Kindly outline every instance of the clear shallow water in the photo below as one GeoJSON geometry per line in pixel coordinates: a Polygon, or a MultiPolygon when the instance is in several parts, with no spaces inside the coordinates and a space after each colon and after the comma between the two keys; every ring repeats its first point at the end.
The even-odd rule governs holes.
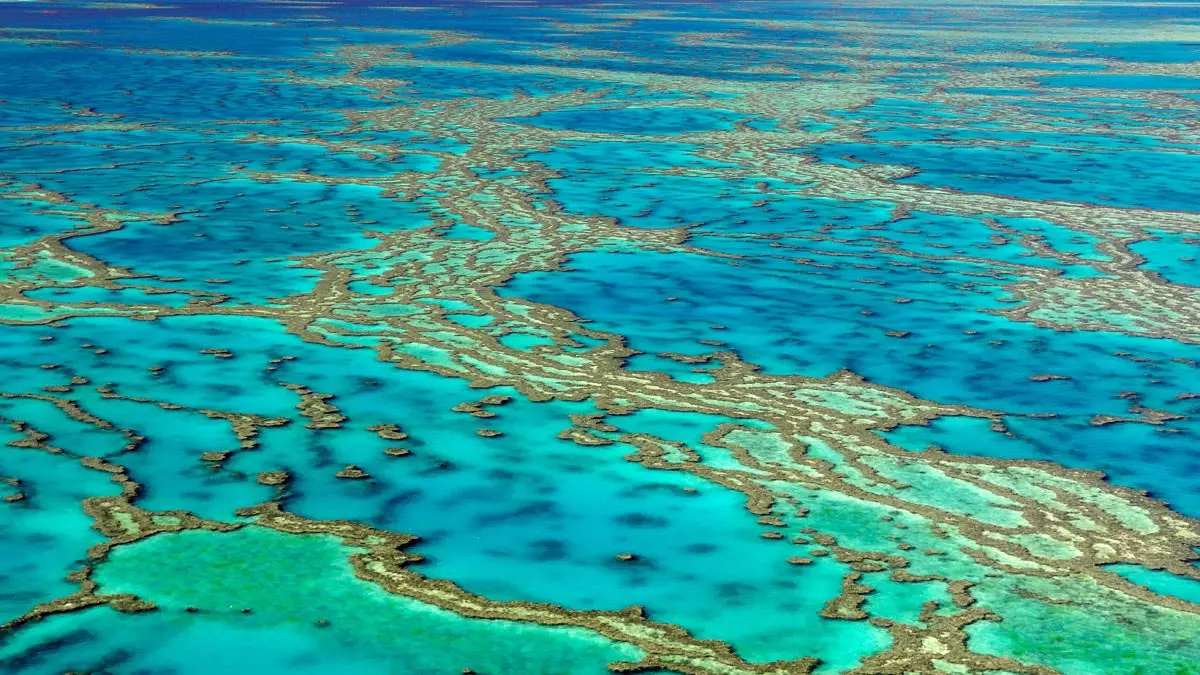
{"type": "Polygon", "coordinates": [[[133,670],[165,668],[181,672],[211,672],[215,668],[278,668],[282,662],[306,672],[357,672],[366,667],[425,672],[452,672],[469,666],[482,672],[601,673],[608,661],[637,658],[636,650],[611,646],[601,638],[579,630],[539,628],[517,623],[471,621],[435,607],[388,595],[374,585],[352,576],[346,552],[335,539],[289,536],[270,530],[252,528],[225,535],[197,532],[161,536],[116,552],[97,580],[105,591],[159,597],[160,610],[146,615],[121,616],[102,608],[49,620],[22,636],[11,648],[29,647],[44,639],[70,639],[73,654],[30,654],[13,672],[41,672],[58,667],[107,667],[133,670]],[[328,654],[350,652],[332,667],[328,654]],[[473,646],[484,641],[492,647],[479,653],[473,646]]]}
{"type": "Polygon", "coordinates": [[[1116,6],[1068,7],[1048,37],[1038,8],[814,8],[796,3],[506,7],[462,2],[401,7],[180,3],[170,8],[131,4],[0,3],[0,500],[0,668],[7,672],[144,671],[592,673],[618,662],[682,673],[815,672],[1191,673],[1200,661],[1198,419],[1197,148],[1189,6],[1152,6],[1153,23],[1116,6]],[[380,532],[416,535],[399,554],[380,532]],[[286,528],[259,508],[264,503],[289,513],[286,528]]]}

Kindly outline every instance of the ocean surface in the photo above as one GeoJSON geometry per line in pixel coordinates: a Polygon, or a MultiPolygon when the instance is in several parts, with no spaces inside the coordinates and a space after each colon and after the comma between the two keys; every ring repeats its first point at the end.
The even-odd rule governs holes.
{"type": "Polygon", "coordinates": [[[1183,675],[1200,671],[1200,3],[1161,0],[853,0],[833,2],[298,0],[109,2],[0,0],[0,672],[15,674],[598,674],[610,671],[700,674],[977,673],[992,675],[1183,675]]]}

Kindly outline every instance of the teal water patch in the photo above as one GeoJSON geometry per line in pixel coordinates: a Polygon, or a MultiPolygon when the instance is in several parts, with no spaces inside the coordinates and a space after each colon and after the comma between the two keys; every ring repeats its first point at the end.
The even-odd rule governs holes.
{"type": "Polygon", "coordinates": [[[544,345],[553,344],[553,340],[549,337],[524,333],[510,333],[499,338],[500,343],[510,348],[528,351],[539,345],[544,345]]]}
{"type": "Polygon", "coordinates": [[[864,575],[862,582],[875,590],[868,595],[865,608],[872,616],[880,616],[912,625],[920,625],[925,603],[935,602],[944,607],[951,604],[945,584],[940,582],[927,582],[916,584],[909,582],[897,582],[891,578],[890,573],[880,572],[864,575]]]}
{"type": "Polygon", "coordinates": [[[49,253],[43,250],[30,259],[17,261],[13,255],[0,252],[0,277],[6,282],[44,283],[49,282],[64,284],[90,279],[95,276],[93,272],[82,267],[54,259],[49,253]]]}
{"type": "Polygon", "coordinates": [[[413,88],[421,92],[417,99],[449,99],[474,96],[503,99],[525,96],[539,97],[579,90],[600,90],[613,83],[566,76],[545,76],[501,71],[484,67],[475,68],[468,66],[431,64],[418,66],[395,65],[375,66],[366,71],[365,77],[394,78],[411,82],[413,88]]]}
{"type": "Polygon", "coordinates": [[[1200,580],[1178,575],[1162,570],[1153,570],[1137,565],[1121,564],[1107,566],[1106,569],[1117,573],[1134,583],[1147,588],[1159,594],[1176,598],[1195,604],[1200,605],[1200,580]]]}
{"type": "MultiPolygon", "coordinates": [[[[20,422],[45,435],[43,442],[48,446],[79,456],[110,457],[123,451],[130,439],[116,427],[101,428],[95,424],[77,419],[70,415],[70,409],[62,405],[66,400],[47,398],[12,398],[0,398],[0,417],[9,423],[20,422]]],[[[60,387],[69,390],[73,375],[58,368],[53,368],[44,381],[56,383],[43,385],[43,387],[60,387]]]]}
{"type": "Polygon", "coordinates": [[[450,319],[461,325],[471,328],[481,328],[486,326],[492,322],[495,318],[485,315],[451,314],[445,317],[450,319]]]}
{"type": "Polygon", "coordinates": [[[23,292],[26,297],[58,304],[87,304],[165,306],[178,308],[194,301],[198,302],[211,296],[164,292],[151,292],[137,288],[111,289],[92,287],[56,288],[48,287],[23,292]]]}
{"type": "Polygon", "coordinates": [[[732,131],[735,127],[733,122],[745,122],[749,120],[748,116],[727,110],[696,108],[623,107],[614,108],[599,105],[570,109],[560,109],[529,117],[509,118],[512,122],[555,129],[566,129],[596,133],[671,135],[711,131],[732,131]]]}
{"type": "Polygon", "coordinates": [[[649,141],[621,142],[611,141],[592,141],[588,142],[568,142],[557,145],[549,151],[530,153],[525,157],[556,167],[570,168],[574,167],[618,172],[623,170],[665,168],[684,166],[702,168],[736,167],[734,164],[697,156],[696,152],[701,147],[683,142],[649,141]]]}
{"type": "Polygon", "coordinates": [[[371,240],[364,236],[364,230],[390,231],[429,223],[415,207],[380,198],[380,189],[361,186],[324,186],[312,183],[278,183],[268,186],[234,179],[192,188],[191,201],[212,204],[211,211],[186,215],[181,221],[168,225],[146,222],[131,222],[105,236],[72,239],[71,247],[141,274],[153,274],[158,278],[138,279],[137,284],[171,289],[184,288],[231,296],[236,303],[259,303],[311,290],[320,274],[306,269],[295,257],[322,251],[372,247],[371,240]]]}
{"type": "Polygon", "coordinates": [[[30,243],[45,235],[71,231],[86,226],[80,220],[72,218],[69,209],[55,214],[53,205],[45,202],[26,202],[20,203],[10,199],[0,199],[0,222],[5,226],[0,232],[0,250],[30,243]]]}
{"type": "Polygon", "coordinates": [[[1102,74],[1071,74],[1069,75],[1057,75],[1041,78],[1040,81],[1047,86],[1071,88],[1104,88],[1108,89],[1168,91],[1200,89],[1200,77],[1191,77],[1168,74],[1158,75],[1102,74]]]}
{"type": "Polygon", "coordinates": [[[665,440],[682,443],[699,454],[699,461],[706,465],[729,470],[746,471],[745,467],[733,458],[730,450],[705,443],[705,434],[716,430],[719,424],[737,424],[755,428],[765,428],[769,426],[755,420],[744,421],[722,416],[693,413],[669,412],[649,409],[640,410],[628,415],[610,418],[609,422],[625,433],[642,433],[651,434],[665,440]]]}
{"type": "Polygon", "coordinates": [[[999,290],[949,273],[927,275],[914,267],[877,267],[872,270],[846,264],[809,269],[761,255],[774,247],[740,243],[732,252],[762,256],[738,261],[691,254],[636,253],[632,254],[583,253],[572,257],[569,272],[520,274],[502,289],[503,293],[566,307],[604,328],[622,332],[633,348],[649,353],[704,354],[731,347],[772,372],[822,376],[844,367],[885,385],[902,387],[934,400],[961,402],[1013,412],[1038,412],[1048,408],[1046,384],[1028,379],[1047,371],[1045,359],[1053,357],[1058,374],[1069,376],[1073,394],[1053,401],[1059,412],[1125,412],[1126,404],[1105,394],[1120,377],[1136,383],[1159,369],[1171,382],[1154,400],[1164,402],[1186,388],[1193,368],[1175,358],[1190,358],[1196,351],[1184,345],[1119,335],[1060,332],[1012,322],[977,310],[998,307],[999,290]],[[1151,360],[1135,363],[1112,352],[1134,353],[1151,360]],[[668,275],[656,273],[660,261],[668,261],[676,273],[668,275]],[[1010,365],[997,374],[990,366],[995,358],[1010,365]],[[888,336],[887,331],[907,331],[909,336],[888,336]],[[874,278],[887,283],[865,284],[858,280],[874,278]]]}
{"type": "Polygon", "coordinates": [[[719,366],[719,362],[711,362],[695,364],[689,364],[680,361],[651,354],[639,354],[627,359],[625,368],[633,371],[656,372],[666,373],[676,380],[693,383],[708,383],[714,381],[713,375],[703,372],[719,366]]]}
{"type": "MultiPolygon", "coordinates": [[[[152,511],[185,510],[205,518],[226,521],[234,519],[234,511],[243,506],[264,501],[272,495],[270,489],[249,480],[247,476],[214,470],[212,463],[200,460],[206,452],[226,453],[240,447],[230,422],[192,411],[164,410],[155,405],[83,394],[77,397],[88,411],[122,428],[133,428],[147,439],[136,451],[111,457],[123,465],[135,480],[145,480],[150,487],[138,499],[138,506],[152,511]]],[[[169,364],[167,372],[155,379],[166,379],[162,386],[178,386],[180,373],[169,364]]]]}
{"type": "Polygon", "coordinates": [[[1153,136],[1124,133],[1096,134],[1049,132],[1034,132],[979,128],[926,128],[889,126],[866,134],[871,140],[883,142],[916,142],[956,141],[963,142],[992,140],[1042,146],[1055,146],[1074,149],[1091,148],[1116,150],[1134,148],[1196,150],[1197,146],[1189,144],[1172,144],[1153,136]]]}
{"type": "Polygon", "coordinates": [[[345,153],[332,153],[321,147],[296,143],[285,143],[277,145],[263,147],[256,158],[243,166],[251,170],[284,173],[308,172],[319,175],[338,177],[349,177],[362,176],[366,177],[385,176],[404,171],[435,172],[440,164],[436,157],[415,153],[406,153],[399,156],[372,156],[362,152],[357,154],[345,153]]]}
{"type": "MultiPolygon", "coordinates": [[[[1068,675],[1127,675],[1131,673],[1167,673],[1185,675],[1193,672],[1200,657],[1200,643],[1188,619],[1192,615],[1151,606],[1144,609],[1122,594],[1092,584],[1080,589],[1089,593],[1090,601],[1085,607],[1071,603],[1051,604],[1013,594],[1001,598],[997,593],[982,591],[975,593],[980,602],[996,602],[998,611],[1002,606],[1006,619],[1001,622],[980,622],[967,627],[969,648],[984,654],[1006,654],[1024,662],[1046,665],[1068,675]],[[1142,632],[1103,619],[1108,611],[1137,612],[1142,620],[1156,626],[1154,631],[1142,632]]],[[[1049,582],[1025,582],[1025,591],[1041,591],[1057,598],[1070,598],[1069,592],[1049,582]]]]}
{"type": "Polygon", "coordinates": [[[939,120],[953,120],[961,117],[962,112],[945,103],[904,98],[880,97],[873,100],[867,105],[852,112],[844,111],[832,111],[833,115],[841,117],[860,117],[877,122],[905,122],[939,120]]]}
{"type": "Polygon", "coordinates": [[[1152,270],[1171,283],[1200,287],[1200,237],[1190,234],[1166,232],[1151,230],[1147,232],[1154,238],[1132,244],[1130,248],[1135,253],[1144,257],[1146,261],[1141,268],[1152,270]]]}
{"type": "MultiPolygon", "coordinates": [[[[0,501],[0,609],[6,621],[21,615],[40,603],[50,601],[78,590],[78,583],[67,581],[66,576],[86,566],[85,554],[88,548],[103,541],[104,537],[91,528],[92,521],[82,510],[81,501],[87,497],[119,494],[119,486],[109,481],[109,474],[83,467],[77,459],[64,455],[53,455],[44,451],[0,446],[0,475],[20,480],[17,485],[5,485],[8,495],[22,494],[20,501],[0,501]]],[[[0,442],[14,442],[20,435],[0,427],[0,442]]]]}
{"type": "Polygon", "coordinates": [[[116,659],[127,669],[203,673],[219,668],[264,672],[457,672],[467,667],[478,672],[603,673],[608,662],[639,660],[638,649],[612,643],[592,632],[494,620],[470,620],[427,604],[389,594],[377,586],[354,576],[347,556],[352,552],[331,537],[290,535],[254,527],[231,533],[191,532],[162,535],[114,551],[94,575],[104,592],[133,593],[160,606],[150,613],[122,617],[104,609],[50,619],[10,637],[0,648],[0,660],[9,672],[42,672],[67,667],[91,669],[116,659]],[[25,650],[43,641],[75,635],[54,652],[32,653],[25,650]],[[185,607],[196,607],[195,615],[185,613],[185,607]]]}
{"type": "MultiPolygon", "coordinates": [[[[657,172],[652,169],[679,166],[701,170],[729,166],[697,155],[695,146],[679,143],[629,141],[622,143],[599,142],[563,144],[548,152],[530,154],[529,158],[563,171],[566,175],[546,181],[556,200],[571,212],[586,215],[603,215],[617,218],[623,225],[656,228],[686,226],[703,226],[705,230],[744,231],[763,226],[763,222],[780,223],[789,218],[817,218],[819,213],[832,209],[831,200],[787,198],[776,198],[763,205],[763,185],[781,185],[780,181],[700,175],[674,175],[657,172]],[[700,200],[707,200],[703,212],[692,206],[700,200]],[[602,191],[594,189],[598,182],[606,186],[602,191]]],[[[847,213],[856,207],[846,206],[847,213]]]]}
{"type": "Polygon", "coordinates": [[[462,239],[476,241],[486,241],[494,238],[495,234],[485,229],[461,223],[457,223],[445,230],[444,236],[454,239],[462,239]]]}
{"type": "MultiPolygon", "coordinates": [[[[904,426],[882,434],[890,441],[911,451],[922,451],[931,445],[952,453],[1008,459],[1039,459],[1070,467],[1102,470],[1114,482],[1147,491],[1182,512],[1192,515],[1199,513],[1200,491],[1193,477],[1200,468],[1200,462],[1188,450],[1200,436],[1200,428],[1190,419],[1172,421],[1162,426],[1140,423],[1095,425],[1090,418],[1066,416],[1052,419],[1004,418],[1005,432],[991,430],[988,419],[950,417],[935,419],[927,426],[904,426]]],[[[1047,396],[1072,395],[1069,382],[1051,382],[1043,384],[1060,384],[1067,389],[1058,393],[1046,388],[1047,396]]]]}

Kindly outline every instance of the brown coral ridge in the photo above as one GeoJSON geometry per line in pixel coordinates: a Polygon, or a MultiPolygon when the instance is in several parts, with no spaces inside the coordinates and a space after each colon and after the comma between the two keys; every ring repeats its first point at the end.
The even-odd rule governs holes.
{"type": "Polygon", "coordinates": [[[370,474],[359,467],[352,465],[346,465],[343,469],[338,471],[335,476],[340,479],[359,480],[369,478],[370,474]]]}
{"type": "Polygon", "coordinates": [[[407,433],[403,432],[399,426],[395,424],[377,424],[367,427],[366,429],[375,433],[382,439],[387,440],[404,440],[409,437],[407,433]]]}
{"type": "Polygon", "coordinates": [[[106,605],[121,613],[135,613],[158,610],[157,605],[143,600],[132,594],[98,594],[96,583],[89,578],[91,569],[87,567],[68,576],[68,580],[80,583],[80,590],[70,595],[37,605],[27,612],[0,625],[0,634],[14,630],[24,625],[41,620],[51,615],[72,612],[102,605],[106,605]]]}
{"type": "Polygon", "coordinates": [[[574,626],[594,631],[612,640],[636,645],[647,655],[637,663],[621,662],[610,664],[609,669],[618,672],[635,672],[656,669],[695,675],[727,675],[761,673],[796,675],[812,672],[819,661],[809,658],[770,663],[749,663],[737,656],[729,646],[721,642],[697,639],[678,626],[653,622],[647,618],[643,608],[634,606],[617,612],[569,610],[552,604],[521,602],[499,602],[466,592],[452,582],[427,578],[409,569],[410,564],[421,560],[420,556],[404,553],[403,548],[416,540],[415,536],[378,530],[362,524],[348,521],[313,521],[282,511],[275,503],[238,510],[238,516],[257,518],[254,524],[292,534],[325,534],[339,537],[349,546],[366,550],[351,555],[350,561],[358,577],[378,584],[389,592],[438,606],[465,617],[480,619],[499,619],[539,624],[545,626],[574,626]]]}
{"type": "Polygon", "coordinates": [[[455,412],[466,413],[478,418],[491,418],[497,415],[494,411],[488,410],[486,406],[499,406],[509,402],[512,397],[505,395],[489,395],[477,401],[459,403],[451,409],[455,412]]]}
{"type": "Polygon", "coordinates": [[[272,471],[262,472],[258,474],[257,481],[260,484],[270,486],[277,486],[286,485],[290,478],[288,472],[280,470],[278,471],[272,471]]]}
{"type": "Polygon", "coordinates": [[[601,446],[614,444],[613,440],[599,436],[585,429],[573,427],[564,430],[557,435],[559,439],[571,441],[579,445],[588,446],[601,446]]]}
{"type": "Polygon", "coordinates": [[[875,591],[872,587],[859,583],[862,576],[861,572],[852,572],[845,575],[842,582],[840,594],[828,602],[819,613],[822,617],[830,619],[855,620],[861,620],[869,618],[869,614],[861,609],[867,599],[867,595],[875,591]]]}
{"type": "Polygon", "coordinates": [[[293,383],[283,383],[281,385],[300,396],[301,401],[296,407],[302,415],[310,420],[305,428],[317,430],[338,429],[347,418],[340,414],[339,409],[328,401],[333,398],[332,394],[315,392],[302,385],[293,383]]]}

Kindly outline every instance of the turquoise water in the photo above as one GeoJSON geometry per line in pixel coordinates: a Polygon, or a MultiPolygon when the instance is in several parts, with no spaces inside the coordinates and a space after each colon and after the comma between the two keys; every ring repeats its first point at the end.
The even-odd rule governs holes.
{"type": "Polygon", "coordinates": [[[143,669],[169,669],[176,672],[210,672],[214,669],[275,668],[284,663],[303,672],[358,672],[365,667],[423,672],[449,672],[469,667],[482,672],[603,673],[606,662],[639,658],[637,650],[616,646],[583,630],[533,628],[519,623],[471,621],[429,605],[389,595],[352,575],[345,552],[336,540],[290,536],[254,527],[227,535],[192,532],[163,536],[117,551],[97,579],[104,591],[156,596],[161,609],[147,615],[118,615],[104,608],[52,619],[23,634],[9,650],[27,649],[44,640],[70,640],[70,653],[33,654],[9,664],[13,672],[43,672],[57,667],[143,669]],[[150,632],[157,637],[151,646],[132,638],[150,632]],[[331,666],[330,653],[350,652],[331,666]],[[492,648],[476,654],[473,645],[485,642],[492,648]],[[194,617],[185,612],[188,606],[197,609],[194,617]]]}
{"type": "Polygon", "coordinates": [[[716,131],[730,131],[734,129],[733,121],[747,121],[746,116],[729,111],[701,109],[697,110],[645,107],[607,108],[599,106],[558,110],[531,117],[511,118],[515,123],[559,129],[589,132],[625,134],[672,135],[695,132],[716,131]]]}
{"type": "Polygon", "coordinates": [[[690,673],[988,672],[992,673],[1200,673],[1200,459],[1200,266],[1200,129],[1195,113],[1196,7],[1172,3],[1055,6],[1010,5],[817,6],[800,3],[359,3],[96,3],[0,2],[0,507],[0,671],[13,672],[601,673],[613,669],[690,673]]]}
{"type": "Polygon", "coordinates": [[[903,181],[938,187],[948,187],[969,192],[1001,194],[1005,196],[1130,207],[1159,208],[1169,210],[1194,211],[1197,195],[1189,186],[1200,173],[1200,161],[1195,154],[1175,153],[1157,153],[1125,148],[1113,153],[1094,151],[1083,155],[1077,151],[1025,144],[1021,148],[958,147],[949,148],[913,143],[892,145],[836,144],[814,147],[814,154],[826,161],[851,163],[855,161],[910,166],[917,169],[917,174],[903,181]]]}
{"type": "Polygon", "coordinates": [[[1200,286],[1200,265],[1197,265],[1195,254],[1196,239],[1187,235],[1163,232],[1154,234],[1154,238],[1136,244],[1131,249],[1146,259],[1143,267],[1155,272],[1171,283],[1189,286],[1200,286]]]}
{"type": "Polygon", "coordinates": [[[1144,586],[1157,593],[1178,598],[1193,603],[1200,601],[1200,583],[1187,577],[1176,575],[1160,570],[1149,570],[1145,568],[1131,565],[1117,565],[1109,568],[1135,583],[1144,586]]]}

